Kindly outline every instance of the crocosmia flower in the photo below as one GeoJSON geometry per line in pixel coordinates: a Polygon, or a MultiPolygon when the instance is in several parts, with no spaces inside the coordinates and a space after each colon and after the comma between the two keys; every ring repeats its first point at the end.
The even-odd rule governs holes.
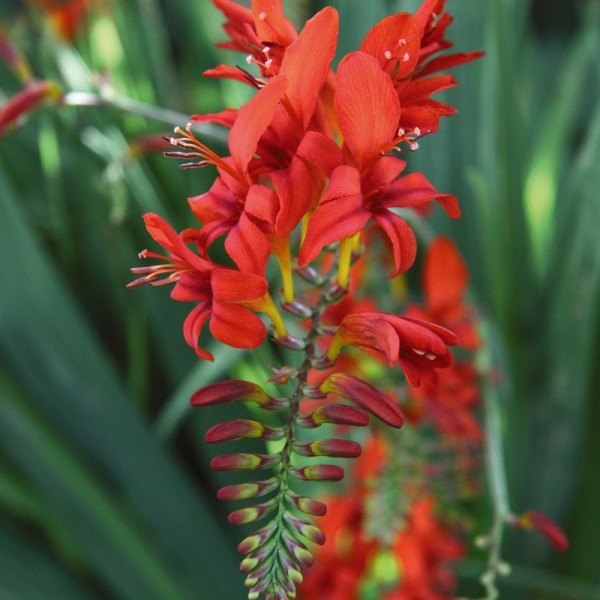
{"type": "Polygon", "coordinates": [[[184,236],[179,235],[159,216],[149,213],[144,218],[148,231],[155,241],[169,251],[169,257],[146,250],[140,253],[140,257],[162,259],[166,263],[154,266],[132,268],[132,272],[144,275],[131,283],[129,287],[147,283],[154,286],[175,283],[171,295],[174,300],[198,303],[186,318],[183,329],[185,340],[194,349],[200,358],[213,360],[213,356],[198,346],[198,337],[203,326],[210,317],[210,331],[215,338],[228,345],[239,348],[255,348],[261,344],[266,334],[265,326],[260,319],[251,309],[265,312],[278,321],[275,308],[269,295],[266,281],[260,276],[216,265],[194,253],[184,242],[184,236]]]}
{"type": "Polygon", "coordinates": [[[451,366],[453,359],[447,345],[456,345],[458,340],[455,334],[440,326],[420,320],[383,313],[362,312],[350,314],[343,319],[330,345],[327,356],[330,360],[335,360],[342,346],[351,345],[372,349],[386,357],[390,364],[399,363],[411,385],[418,386],[422,379],[435,383],[439,379],[436,369],[451,366]]]}

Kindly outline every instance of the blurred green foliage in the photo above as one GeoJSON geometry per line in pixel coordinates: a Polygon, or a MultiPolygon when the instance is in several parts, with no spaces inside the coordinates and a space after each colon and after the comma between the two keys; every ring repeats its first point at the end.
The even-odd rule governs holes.
{"type": "MultiPolygon", "coordinates": [[[[189,224],[186,197],[208,189],[212,172],[179,170],[176,163],[154,154],[133,162],[124,161],[129,140],[170,127],[111,107],[65,108],[40,111],[0,142],[0,599],[228,599],[244,597],[235,546],[242,533],[228,525],[214,494],[222,476],[210,473],[203,430],[227,414],[227,407],[191,414],[186,405],[191,391],[236,369],[248,371],[278,359],[267,345],[249,361],[243,352],[204,341],[218,358],[213,364],[198,363],[180,334],[186,307],[172,303],[164,290],[124,290],[137,254],[148,242],[139,214],[157,211],[179,229],[189,224]]],[[[409,157],[409,168],[423,170],[439,189],[459,196],[464,218],[452,223],[435,215],[434,227],[455,237],[472,271],[472,296],[495,327],[500,363],[503,431],[512,509],[539,509],[565,525],[572,547],[559,558],[534,536],[509,534],[504,555],[514,570],[502,583],[505,599],[600,599],[600,481],[599,400],[600,234],[600,6],[595,2],[555,3],[520,0],[465,0],[448,4],[456,19],[450,33],[458,51],[486,50],[486,57],[457,71],[461,85],[445,95],[460,111],[409,157]]],[[[236,83],[201,78],[202,71],[217,64],[241,60],[212,47],[222,36],[218,11],[207,1],[105,0],[96,3],[73,45],[58,39],[34,5],[7,2],[1,14],[7,33],[31,61],[36,76],[63,81],[68,90],[93,91],[97,73],[106,73],[119,95],[190,115],[242,104],[248,91],[236,83]]],[[[340,54],[355,49],[366,30],[387,13],[417,8],[414,0],[340,0],[340,54]]],[[[300,23],[323,3],[288,0],[289,13],[300,23]]],[[[474,595],[481,564],[473,558],[462,570],[464,588],[474,595]]],[[[7,98],[19,89],[19,83],[3,63],[0,67],[0,93],[7,98]]],[[[488,528],[489,508],[485,497],[475,509],[479,533],[488,528]]]]}

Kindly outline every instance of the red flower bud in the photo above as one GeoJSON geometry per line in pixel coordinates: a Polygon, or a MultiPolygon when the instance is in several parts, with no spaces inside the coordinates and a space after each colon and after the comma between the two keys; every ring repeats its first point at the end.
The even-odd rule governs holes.
{"type": "Polygon", "coordinates": [[[340,466],[320,464],[301,468],[290,468],[290,473],[299,479],[306,481],[306,480],[319,481],[340,481],[344,476],[344,471],[340,466]]]}
{"type": "Polygon", "coordinates": [[[567,549],[569,544],[566,536],[559,526],[551,519],[544,514],[537,512],[529,511],[520,516],[508,521],[509,523],[522,529],[531,530],[535,530],[544,535],[553,547],[559,551],[563,551],[567,549]]]}
{"type": "Polygon", "coordinates": [[[283,431],[280,429],[275,429],[265,426],[254,420],[238,419],[215,425],[206,432],[205,437],[206,442],[213,443],[248,438],[256,438],[266,440],[278,440],[283,438],[283,431]]]}
{"type": "Polygon", "coordinates": [[[380,419],[390,425],[397,428],[401,427],[404,421],[402,413],[398,405],[384,394],[369,384],[354,376],[344,373],[333,373],[319,388],[326,393],[332,392],[357,404],[362,408],[367,410],[380,419]]]}
{"type": "Polygon", "coordinates": [[[238,380],[226,380],[206,386],[196,391],[191,397],[190,402],[193,406],[205,406],[232,402],[241,400],[254,402],[260,405],[262,408],[275,410],[287,406],[287,401],[274,398],[270,396],[258,385],[250,382],[238,380]]]}
{"type": "Polygon", "coordinates": [[[318,407],[312,414],[299,416],[297,421],[298,425],[308,428],[314,428],[326,423],[356,426],[366,426],[369,422],[369,417],[362,409],[338,403],[331,403],[318,407]]]}
{"type": "Polygon", "coordinates": [[[294,444],[294,451],[298,454],[305,456],[327,456],[332,457],[355,458],[361,454],[361,448],[359,444],[350,440],[333,439],[332,438],[313,442],[301,444],[297,443],[294,444]]]}
{"type": "Polygon", "coordinates": [[[275,478],[271,478],[267,480],[238,484],[224,487],[219,490],[217,494],[218,498],[223,501],[234,500],[239,500],[262,496],[265,495],[279,487],[279,479],[275,478]]]}
{"type": "Polygon", "coordinates": [[[310,541],[320,545],[324,544],[325,540],[325,535],[318,527],[307,521],[293,517],[288,513],[284,513],[284,519],[289,526],[295,531],[310,541]]]}
{"type": "Polygon", "coordinates": [[[287,492],[286,496],[293,506],[302,512],[313,515],[322,516],[326,514],[327,508],[325,504],[305,496],[300,496],[287,492]]]}
{"type": "Polygon", "coordinates": [[[210,464],[211,468],[216,471],[245,470],[253,470],[267,468],[277,465],[281,461],[281,456],[272,456],[260,454],[240,453],[235,454],[230,454],[220,455],[213,458],[210,464]]]}
{"type": "Polygon", "coordinates": [[[243,524],[259,520],[266,516],[276,508],[277,504],[274,499],[262,504],[244,508],[231,512],[228,516],[228,521],[233,524],[243,524]]]}

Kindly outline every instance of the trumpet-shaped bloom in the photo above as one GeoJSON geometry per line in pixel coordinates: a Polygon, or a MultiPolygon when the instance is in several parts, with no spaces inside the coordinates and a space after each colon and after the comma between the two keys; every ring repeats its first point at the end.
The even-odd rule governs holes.
{"type": "Polygon", "coordinates": [[[375,57],[382,68],[392,80],[401,106],[401,112],[397,126],[403,133],[405,141],[409,142],[422,135],[438,130],[440,117],[455,114],[456,108],[432,99],[433,94],[458,85],[452,75],[425,76],[475,59],[484,54],[479,52],[453,54],[430,59],[436,53],[452,46],[452,43],[444,39],[445,30],[453,20],[448,13],[442,14],[446,0],[426,0],[414,16],[407,13],[400,13],[384,18],[369,31],[359,49],[375,57]]]}
{"type": "Polygon", "coordinates": [[[132,272],[144,275],[131,283],[129,287],[148,283],[152,286],[175,283],[170,296],[176,300],[197,303],[184,322],[183,331],[186,342],[194,349],[200,358],[213,360],[213,356],[198,346],[198,338],[205,323],[210,318],[210,331],[215,338],[224,343],[237,348],[255,348],[261,344],[266,334],[266,329],[259,317],[246,307],[258,310],[269,310],[270,299],[266,281],[257,275],[217,266],[196,254],[186,245],[184,235],[179,235],[159,216],[149,213],[144,216],[146,226],[152,238],[169,252],[169,257],[145,250],[139,254],[143,258],[155,258],[165,260],[166,264],[133,268],[132,272]]]}
{"type": "Polygon", "coordinates": [[[391,365],[398,362],[411,385],[418,386],[422,379],[434,383],[438,381],[436,369],[451,366],[453,359],[447,345],[456,345],[457,339],[454,333],[442,327],[420,320],[383,313],[361,312],[348,315],[342,320],[326,355],[331,361],[336,359],[342,346],[351,345],[369,348],[385,356],[391,365]]]}
{"type": "Polygon", "coordinates": [[[374,57],[361,52],[355,52],[344,58],[338,69],[335,105],[340,127],[344,137],[344,164],[333,170],[327,191],[319,207],[311,217],[305,239],[299,255],[299,264],[303,265],[315,259],[324,246],[351,236],[362,230],[372,218],[382,229],[392,244],[395,264],[394,276],[408,269],[414,261],[416,254],[416,243],[414,235],[407,222],[390,209],[422,206],[437,199],[452,217],[458,217],[460,213],[455,196],[438,193],[430,182],[419,172],[397,178],[407,164],[401,159],[382,155],[395,147],[398,142],[397,125],[400,112],[400,105],[391,80],[382,70],[374,57]]]}

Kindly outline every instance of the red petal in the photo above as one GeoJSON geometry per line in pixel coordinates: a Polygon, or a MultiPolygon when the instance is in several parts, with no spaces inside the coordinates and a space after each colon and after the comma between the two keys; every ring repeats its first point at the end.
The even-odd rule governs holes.
{"type": "Polygon", "coordinates": [[[468,53],[457,53],[438,57],[428,62],[425,66],[419,73],[419,77],[422,77],[428,74],[444,70],[479,58],[485,54],[485,52],[470,52],[468,53]]]}
{"type": "Polygon", "coordinates": [[[272,172],[271,178],[281,204],[276,220],[276,232],[281,236],[286,235],[295,229],[301,219],[309,210],[313,196],[313,182],[311,173],[302,160],[295,156],[288,168],[272,172]]]}
{"type": "Polygon", "coordinates": [[[245,213],[242,213],[238,222],[231,230],[225,241],[225,249],[241,271],[246,271],[264,276],[266,265],[270,255],[270,249],[266,236],[248,217],[245,213]]]}
{"type": "Polygon", "coordinates": [[[192,115],[190,118],[190,122],[203,123],[217,123],[229,128],[233,125],[239,113],[239,109],[228,108],[218,113],[209,113],[192,115]]]}
{"type": "Polygon", "coordinates": [[[413,15],[406,13],[398,13],[384,18],[367,33],[359,49],[377,58],[381,67],[389,76],[398,81],[409,75],[415,70],[419,57],[420,39],[417,21],[413,15]]]}
{"type": "Polygon", "coordinates": [[[265,326],[257,315],[249,310],[238,305],[223,302],[213,301],[210,328],[211,332],[216,339],[230,346],[237,348],[255,348],[261,345],[266,334],[265,326]]]}
{"type": "Polygon", "coordinates": [[[329,73],[330,65],[336,50],[338,27],[338,15],[335,9],[328,7],[318,13],[306,23],[298,38],[286,50],[280,71],[288,76],[289,84],[286,95],[294,111],[294,117],[298,118],[303,131],[306,130],[314,112],[320,91],[329,73]]]}
{"type": "Polygon", "coordinates": [[[246,172],[248,164],[255,153],[258,141],[273,119],[277,105],[287,89],[288,83],[286,75],[279,75],[270,79],[264,87],[259,90],[255,96],[240,109],[238,117],[230,131],[228,139],[229,147],[236,164],[242,171],[246,172]]]}
{"type": "Polygon", "coordinates": [[[188,248],[183,241],[164,219],[153,213],[145,213],[143,217],[146,227],[152,238],[164,248],[173,254],[182,259],[194,268],[203,273],[208,273],[211,269],[211,265],[188,248]]]}
{"type": "Polygon", "coordinates": [[[273,182],[280,198],[281,208],[277,218],[277,234],[285,235],[293,230],[301,219],[311,207],[317,203],[321,195],[326,179],[342,161],[342,154],[340,149],[333,140],[316,131],[308,131],[302,140],[288,169],[272,173],[273,182]]]}
{"type": "Polygon", "coordinates": [[[400,348],[399,337],[394,327],[387,321],[382,313],[358,312],[347,315],[341,322],[333,343],[340,341],[342,345],[351,345],[367,347],[383,353],[391,364],[397,360],[400,348]]]}
{"type": "Polygon", "coordinates": [[[438,237],[428,246],[423,268],[423,282],[424,292],[427,304],[432,312],[443,312],[461,303],[469,281],[469,273],[465,263],[452,240],[446,237],[438,237]]]}
{"type": "Polygon", "coordinates": [[[359,176],[357,171],[350,167],[340,167],[333,172],[339,175],[343,172],[348,174],[349,180],[344,181],[337,177],[332,179],[327,194],[350,193],[358,187],[358,191],[351,195],[338,197],[321,205],[312,216],[309,222],[307,234],[301,249],[298,260],[301,266],[315,259],[324,246],[355,234],[363,228],[370,219],[371,213],[364,208],[360,188],[359,176]]]}
{"type": "Polygon", "coordinates": [[[241,302],[261,298],[267,293],[268,289],[267,283],[264,278],[254,274],[246,272],[242,272],[231,269],[221,268],[215,268],[211,275],[211,284],[214,301],[222,302],[241,302]]]}
{"type": "Polygon", "coordinates": [[[196,306],[189,314],[185,320],[183,327],[184,338],[189,345],[194,348],[198,357],[204,359],[213,361],[214,358],[212,354],[199,348],[198,343],[198,339],[201,329],[211,313],[210,307],[204,303],[196,306]]]}
{"type": "Polygon", "coordinates": [[[367,196],[368,194],[367,190],[379,190],[394,181],[404,169],[406,165],[406,161],[392,156],[382,156],[365,172],[361,173],[361,185],[367,196]]]}
{"type": "Polygon", "coordinates": [[[378,205],[386,208],[399,207],[412,207],[421,205],[436,200],[442,205],[450,217],[457,218],[461,215],[458,205],[458,201],[455,196],[448,194],[440,194],[422,173],[417,172],[402,177],[385,186],[377,197],[377,201],[378,205]]]}
{"type": "Polygon", "coordinates": [[[373,219],[380,225],[391,242],[394,256],[395,270],[389,277],[394,277],[410,268],[414,262],[417,248],[415,236],[408,224],[399,216],[387,210],[383,210],[373,214],[373,219]]]}
{"type": "Polygon", "coordinates": [[[268,225],[270,230],[274,227],[276,216],[279,209],[279,199],[276,193],[272,189],[265,186],[256,184],[250,187],[247,194],[244,206],[244,211],[254,219],[261,222],[261,226],[263,224],[268,225]]]}
{"type": "Polygon", "coordinates": [[[203,76],[210,78],[222,78],[235,80],[244,83],[249,84],[247,76],[243,71],[238,68],[232,67],[228,65],[220,65],[215,68],[204,71],[203,76]]]}
{"type": "Polygon", "coordinates": [[[394,427],[398,428],[402,426],[404,419],[401,411],[398,405],[387,396],[366,382],[352,375],[343,373],[337,373],[330,376],[321,387],[321,390],[327,393],[332,392],[345,398],[353,402],[362,408],[370,412],[381,420],[394,427]]]}
{"type": "Polygon", "coordinates": [[[396,136],[400,114],[400,104],[392,80],[380,67],[376,58],[362,52],[355,52],[346,56],[339,65],[337,72],[337,85],[334,102],[340,127],[344,136],[345,142],[360,166],[378,157],[381,152],[388,150],[391,142],[396,136]]]}
{"type": "Polygon", "coordinates": [[[255,25],[259,38],[266,43],[273,42],[280,46],[287,47],[297,38],[297,33],[292,23],[284,16],[282,0],[253,0],[252,5],[252,13],[255,25]]]}

